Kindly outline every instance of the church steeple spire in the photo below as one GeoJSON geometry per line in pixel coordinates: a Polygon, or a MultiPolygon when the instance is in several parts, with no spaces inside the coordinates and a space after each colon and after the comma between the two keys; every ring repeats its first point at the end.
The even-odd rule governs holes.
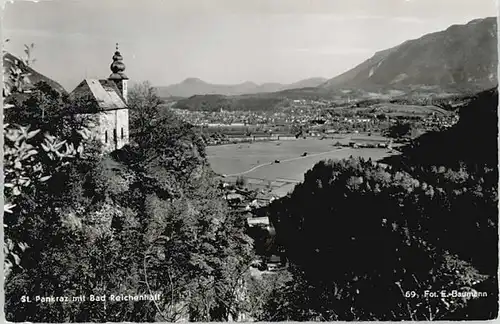
{"type": "Polygon", "coordinates": [[[124,63],[123,62],[123,58],[120,52],[119,51],[119,45],[120,44],[116,43],[116,50],[112,58],[114,60],[113,61],[110,66],[112,73],[109,77],[110,80],[127,80],[128,78],[124,72],[126,67],[124,63]]]}
{"type": "Polygon", "coordinates": [[[112,58],[113,61],[110,66],[112,73],[107,80],[113,81],[116,85],[125,101],[127,103],[127,94],[128,90],[127,83],[129,79],[124,72],[125,70],[125,65],[123,62],[123,58],[119,50],[118,43],[116,43],[116,50],[112,58]]]}

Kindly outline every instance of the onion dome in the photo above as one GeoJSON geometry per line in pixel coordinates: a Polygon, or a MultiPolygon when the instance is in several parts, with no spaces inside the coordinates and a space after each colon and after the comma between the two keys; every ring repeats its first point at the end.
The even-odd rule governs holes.
{"type": "Polygon", "coordinates": [[[111,80],[119,80],[128,79],[124,72],[126,67],[124,63],[123,62],[123,58],[121,54],[118,49],[118,44],[116,44],[116,50],[112,58],[114,60],[113,61],[110,66],[112,73],[109,78],[111,80]]]}

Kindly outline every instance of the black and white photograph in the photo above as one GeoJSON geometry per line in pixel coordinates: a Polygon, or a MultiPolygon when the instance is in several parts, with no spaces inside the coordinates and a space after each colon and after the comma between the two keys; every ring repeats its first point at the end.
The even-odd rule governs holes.
{"type": "Polygon", "coordinates": [[[3,133],[3,222],[4,258],[3,313],[4,321],[42,323],[434,321],[480,321],[497,319],[499,306],[498,155],[498,2],[493,0],[6,0],[1,10],[3,133]]]}

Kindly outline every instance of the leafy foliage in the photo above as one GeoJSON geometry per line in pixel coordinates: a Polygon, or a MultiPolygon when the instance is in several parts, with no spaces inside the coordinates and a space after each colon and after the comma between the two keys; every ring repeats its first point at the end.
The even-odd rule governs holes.
{"type": "Polygon", "coordinates": [[[99,148],[88,147],[89,154],[80,155],[60,169],[19,203],[20,214],[10,224],[10,237],[26,237],[28,246],[20,261],[23,267],[13,270],[6,283],[6,316],[11,321],[102,321],[175,321],[183,319],[210,321],[231,320],[248,308],[245,297],[245,282],[252,253],[252,242],[245,233],[243,219],[229,211],[206,163],[203,143],[190,126],[181,122],[172,114],[159,112],[150,106],[159,101],[146,85],[142,93],[132,92],[129,99],[133,108],[131,124],[136,127],[131,145],[110,155],[97,154],[99,148]],[[68,303],[21,303],[21,296],[87,296],[87,300],[68,303]],[[156,301],[112,302],[109,298],[110,294],[141,295],[146,293],[161,293],[161,299],[156,301]],[[90,295],[109,297],[107,301],[97,302],[88,300],[90,295]],[[146,123],[137,121],[147,116],[155,116],[146,123]]]}
{"type": "MultiPolygon", "coordinates": [[[[6,258],[5,270],[8,275],[13,266],[20,265],[20,255],[28,248],[23,237],[14,238],[10,235],[10,228],[11,220],[15,220],[22,211],[18,206],[19,202],[23,200],[47,180],[77,154],[82,154],[86,135],[84,128],[74,129],[75,133],[74,139],[78,140],[68,142],[64,137],[51,135],[48,131],[42,133],[40,128],[31,129],[36,122],[37,117],[15,120],[10,117],[19,112],[17,104],[6,104],[5,121],[9,123],[4,125],[4,212],[9,216],[4,221],[6,228],[6,241],[4,247],[6,258]],[[12,125],[8,122],[18,122],[12,125]]],[[[34,45],[26,46],[27,60],[16,60],[4,71],[7,78],[3,90],[4,99],[10,95],[22,93],[27,81],[26,67],[32,62],[29,55],[34,45]]],[[[51,120],[54,126],[59,124],[51,120]]]]}

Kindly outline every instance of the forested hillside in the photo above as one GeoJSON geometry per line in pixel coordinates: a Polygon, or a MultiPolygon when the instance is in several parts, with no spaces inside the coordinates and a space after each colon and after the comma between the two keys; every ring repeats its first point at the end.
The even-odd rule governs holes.
{"type": "Polygon", "coordinates": [[[232,111],[272,111],[284,102],[285,98],[281,96],[262,94],[255,95],[245,95],[229,97],[220,95],[197,95],[184,99],[180,100],[175,104],[174,108],[196,111],[219,111],[220,109],[232,111]]]}
{"type": "MultiPolygon", "coordinates": [[[[405,148],[402,163],[410,163],[414,165],[420,164],[427,165],[458,165],[460,161],[475,165],[479,163],[488,165],[489,167],[496,168],[498,159],[498,145],[497,141],[498,127],[497,106],[498,108],[498,90],[495,88],[480,93],[475,96],[469,104],[462,108],[459,112],[460,119],[456,126],[448,130],[441,132],[432,132],[420,137],[416,142],[405,148]]],[[[401,161],[393,161],[396,163],[401,161]]]]}
{"type": "Polygon", "coordinates": [[[134,136],[131,144],[112,154],[100,154],[99,144],[91,140],[83,125],[77,123],[67,109],[74,106],[71,101],[42,86],[33,90],[29,99],[15,102],[6,115],[6,121],[17,123],[5,126],[5,226],[7,269],[5,291],[6,319],[11,321],[53,322],[162,321],[227,321],[249,312],[249,305],[244,293],[248,267],[252,254],[252,242],[244,232],[244,222],[231,212],[216,185],[206,161],[203,141],[193,128],[168,112],[158,110],[161,102],[149,85],[145,84],[131,91],[129,102],[131,113],[130,121],[134,136]],[[161,294],[160,300],[111,301],[109,295],[127,295],[161,294]],[[70,301],[51,301],[50,297],[69,297],[70,301]],[[107,296],[106,300],[89,300],[91,296],[107,296]],[[86,300],[71,301],[71,297],[86,296],[86,300]]]}
{"type": "Polygon", "coordinates": [[[293,279],[275,290],[273,297],[266,305],[261,320],[268,320],[399,320],[492,319],[497,317],[498,218],[497,123],[496,113],[499,94],[495,91],[489,91],[479,95],[472,103],[462,109],[460,122],[446,133],[430,134],[420,139],[415,146],[404,151],[403,156],[387,165],[355,158],[339,161],[322,161],[305,174],[305,181],[297,186],[290,195],[271,204],[266,211],[276,228],[277,240],[291,265],[290,269],[293,279]],[[428,292],[438,292],[437,298],[428,292]]]}

